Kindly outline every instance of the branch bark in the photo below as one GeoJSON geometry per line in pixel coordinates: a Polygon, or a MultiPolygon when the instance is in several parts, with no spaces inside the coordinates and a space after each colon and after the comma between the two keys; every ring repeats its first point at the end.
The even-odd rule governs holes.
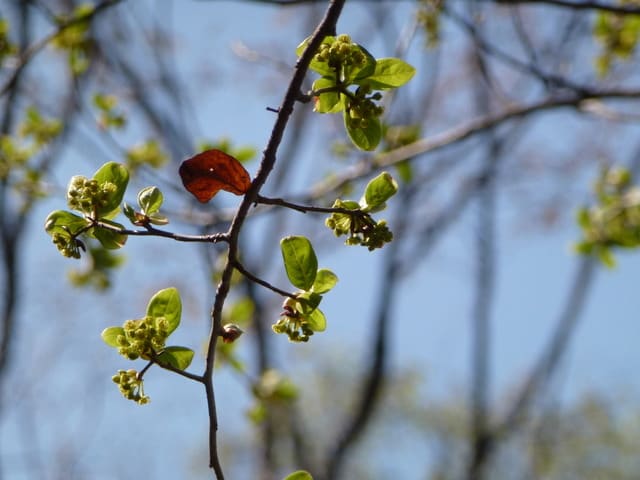
{"type": "Polygon", "coordinates": [[[229,245],[226,263],[216,293],[211,315],[212,325],[209,338],[204,379],[210,418],[209,441],[210,466],[214,471],[218,480],[222,480],[224,476],[218,456],[216,431],[218,427],[213,382],[213,372],[217,339],[222,329],[222,310],[230,288],[231,277],[236,265],[240,232],[252,204],[257,200],[260,190],[265,183],[276,162],[276,154],[300,91],[311,60],[324,37],[335,32],[337,22],[346,0],[333,0],[329,5],[323,18],[314,32],[307,47],[299,59],[283,100],[275,123],[256,176],[239,207],[228,231],[229,245]]]}

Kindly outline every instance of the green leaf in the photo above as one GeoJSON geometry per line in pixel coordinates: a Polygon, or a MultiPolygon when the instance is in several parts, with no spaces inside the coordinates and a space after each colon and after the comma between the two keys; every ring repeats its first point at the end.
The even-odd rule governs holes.
{"type": "Polygon", "coordinates": [[[104,217],[118,210],[119,206],[123,199],[129,179],[129,173],[127,169],[124,165],[114,162],[109,162],[105,164],[95,173],[93,178],[97,181],[100,186],[106,183],[111,183],[116,187],[112,193],[108,196],[106,203],[97,210],[98,217],[104,217]]]}
{"type": "Polygon", "coordinates": [[[86,219],[67,211],[58,210],[50,213],[45,221],[45,230],[48,234],[52,235],[56,233],[60,233],[74,235],[81,230],[88,227],[91,223],[86,219]]]}
{"type": "Polygon", "coordinates": [[[307,471],[299,470],[288,475],[284,480],[313,480],[313,479],[312,475],[308,472],[307,471]]]}
{"type": "Polygon", "coordinates": [[[384,58],[376,60],[375,69],[372,74],[357,83],[370,86],[374,90],[382,90],[400,87],[409,81],[415,74],[415,68],[402,60],[395,58],[384,58]]]}
{"type": "Polygon", "coordinates": [[[335,286],[338,281],[338,277],[331,271],[327,269],[320,269],[317,273],[316,278],[312,287],[312,291],[316,293],[321,294],[325,293],[329,291],[335,286]]]}
{"type": "Polygon", "coordinates": [[[345,68],[344,75],[344,82],[348,84],[355,83],[359,83],[360,80],[370,77],[375,72],[376,64],[377,63],[375,57],[365,48],[362,45],[356,44],[365,56],[365,64],[361,66],[350,66],[345,68]]]}
{"type": "Polygon", "coordinates": [[[125,336],[125,332],[123,328],[115,326],[105,328],[102,332],[101,336],[104,342],[109,346],[118,348],[120,346],[117,341],[117,338],[121,336],[125,336]]]}
{"type": "Polygon", "coordinates": [[[315,332],[323,332],[326,328],[326,317],[320,309],[314,309],[306,318],[310,328],[315,332]]]}
{"type": "Polygon", "coordinates": [[[600,247],[597,251],[597,255],[599,259],[607,268],[612,269],[616,266],[616,260],[610,248],[604,247],[600,247]]]}
{"type": "Polygon", "coordinates": [[[138,203],[141,208],[143,213],[147,215],[151,215],[158,212],[163,202],[163,194],[158,188],[154,186],[150,186],[143,189],[139,192],[137,197],[138,203]]]}
{"type": "Polygon", "coordinates": [[[345,127],[350,138],[356,147],[362,150],[371,151],[377,147],[382,137],[382,130],[380,122],[378,118],[369,118],[364,128],[361,123],[361,119],[352,119],[347,109],[344,113],[344,119],[345,127]]]}
{"type": "Polygon", "coordinates": [[[136,220],[137,222],[136,214],[135,210],[128,203],[124,202],[123,205],[123,211],[124,215],[128,218],[131,223],[135,224],[136,220]]]}
{"type": "Polygon", "coordinates": [[[165,225],[169,223],[169,222],[168,218],[162,215],[155,213],[148,216],[149,220],[151,224],[158,225],[165,225]]]}
{"type": "MultiPolygon", "coordinates": [[[[321,113],[338,113],[344,109],[344,101],[341,101],[341,95],[337,92],[326,92],[318,95],[315,102],[314,111],[321,113]]],[[[323,76],[315,81],[312,86],[312,90],[316,91],[327,88],[331,88],[336,86],[336,78],[323,76]]]]}
{"type": "Polygon", "coordinates": [[[306,237],[300,236],[289,236],[281,239],[281,250],[287,275],[292,285],[303,290],[309,290],[312,286],[316,277],[318,265],[317,258],[310,241],[306,237]]]}
{"type": "MultiPolygon", "coordinates": [[[[313,58],[310,63],[309,68],[314,71],[324,76],[335,76],[335,72],[333,68],[329,67],[328,62],[319,62],[313,58]]],[[[307,37],[304,41],[300,43],[296,50],[296,54],[299,58],[306,48],[310,41],[311,37],[307,37]]],[[[320,44],[326,44],[331,45],[335,41],[335,37],[331,36],[326,36],[320,44]]]]}
{"type": "Polygon", "coordinates": [[[363,198],[365,205],[363,205],[365,211],[369,212],[383,210],[386,206],[386,201],[398,192],[398,184],[388,172],[383,172],[372,180],[367,184],[363,198]]]}
{"type": "MultiPolygon", "coordinates": [[[[127,240],[128,236],[109,229],[97,226],[92,231],[93,236],[100,241],[103,247],[110,249],[118,249],[123,247],[127,240]]],[[[101,221],[103,222],[119,228],[124,229],[124,226],[115,222],[104,220],[101,221]]]]}
{"type": "Polygon", "coordinates": [[[304,315],[308,315],[316,309],[321,302],[322,298],[320,294],[314,292],[308,291],[297,295],[296,300],[297,298],[296,310],[297,310],[304,315]]]}
{"type": "Polygon", "coordinates": [[[177,328],[180,322],[182,306],[180,296],[178,290],[173,287],[158,291],[151,299],[147,307],[147,316],[157,318],[164,317],[169,325],[169,334],[177,328]]]}
{"type": "Polygon", "coordinates": [[[186,347],[178,346],[171,346],[165,348],[158,356],[158,362],[160,365],[167,364],[179,370],[185,370],[190,365],[194,355],[194,351],[186,347]]]}
{"type": "Polygon", "coordinates": [[[350,210],[358,210],[362,207],[361,206],[358,202],[351,200],[339,200],[339,199],[334,202],[333,207],[338,208],[342,208],[350,210]]]}
{"type": "Polygon", "coordinates": [[[582,207],[578,209],[576,216],[576,220],[578,224],[581,228],[586,229],[591,226],[591,218],[590,211],[587,207],[582,207]]]}

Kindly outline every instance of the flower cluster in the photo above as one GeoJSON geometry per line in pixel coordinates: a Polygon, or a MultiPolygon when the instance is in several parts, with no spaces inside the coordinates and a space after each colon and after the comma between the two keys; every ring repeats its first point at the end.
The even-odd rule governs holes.
{"type": "Polygon", "coordinates": [[[92,215],[98,210],[107,206],[118,187],[111,182],[104,182],[99,184],[97,180],[88,178],[80,175],[72,177],[67,192],[67,202],[70,209],[80,211],[92,215]]]}
{"type": "Polygon", "coordinates": [[[149,403],[150,398],[144,394],[143,381],[139,376],[137,371],[133,369],[127,370],[119,370],[117,374],[112,377],[114,383],[118,384],[120,391],[125,398],[132,400],[141,405],[149,403]]]}
{"type": "Polygon", "coordinates": [[[164,348],[166,340],[170,332],[168,322],[162,317],[156,318],[149,316],[136,320],[127,320],[123,326],[124,334],[117,337],[118,350],[121,355],[130,360],[134,360],[138,358],[149,360],[164,348]]]}
{"type": "Polygon", "coordinates": [[[297,301],[293,299],[289,298],[283,303],[283,310],[278,321],[272,326],[272,330],[278,334],[286,334],[291,342],[308,342],[310,337],[314,333],[307,319],[296,308],[297,301]]]}
{"type": "Polygon", "coordinates": [[[344,67],[360,67],[364,65],[366,61],[366,57],[360,46],[352,42],[350,36],[345,34],[341,34],[336,38],[334,42],[330,44],[326,43],[321,44],[318,51],[313,59],[318,62],[326,63],[332,68],[337,71],[344,67]]]}
{"type": "Polygon", "coordinates": [[[52,234],[52,240],[54,244],[63,256],[78,259],[80,258],[80,249],[86,252],[86,248],[83,242],[69,233],[67,234],[58,232],[52,234]]]}
{"type": "Polygon", "coordinates": [[[351,208],[355,202],[344,202],[338,198],[333,205],[334,208],[346,208],[354,211],[353,214],[338,212],[334,212],[325,222],[326,226],[332,230],[337,237],[344,235],[348,235],[345,245],[359,245],[366,246],[369,251],[383,247],[385,243],[391,242],[393,238],[393,234],[389,229],[385,220],[376,221],[368,214],[363,212],[357,208],[351,208]]]}
{"type": "Polygon", "coordinates": [[[370,123],[370,119],[380,117],[384,112],[384,107],[378,105],[374,102],[382,98],[380,91],[369,95],[371,88],[361,86],[356,90],[355,95],[351,100],[347,109],[351,123],[358,122],[358,126],[363,129],[368,127],[370,123]]]}
{"type": "Polygon", "coordinates": [[[575,246],[579,253],[597,256],[604,264],[610,267],[615,265],[612,248],[638,248],[640,244],[640,188],[634,184],[632,176],[628,170],[620,168],[604,169],[595,185],[596,204],[588,208],[584,207],[579,209],[577,217],[578,223],[582,230],[583,239],[575,246]]]}

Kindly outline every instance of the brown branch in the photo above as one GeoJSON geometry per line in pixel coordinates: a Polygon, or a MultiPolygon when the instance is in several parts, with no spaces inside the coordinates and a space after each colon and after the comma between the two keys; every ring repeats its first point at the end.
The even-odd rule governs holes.
{"type": "Polygon", "coordinates": [[[204,379],[210,418],[209,443],[210,464],[219,480],[225,478],[219,461],[216,435],[217,427],[217,418],[212,375],[215,361],[216,344],[221,328],[223,307],[230,288],[231,277],[235,267],[235,260],[238,256],[239,235],[250,208],[258,197],[260,190],[266,181],[276,162],[276,154],[295,104],[311,60],[324,37],[335,32],[336,24],[346,0],[332,0],[329,5],[323,18],[314,32],[307,47],[299,59],[280,108],[259,168],[251,186],[240,205],[228,231],[229,245],[226,263],[216,293],[211,315],[212,323],[208,345],[205,371],[203,375],[204,379]]]}
{"type": "Polygon", "coordinates": [[[250,272],[236,259],[233,263],[236,270],[237,270],[249,280],[285,297],[296,299],[296,295],[281,289],[272,285],[266,281],[254,275],[250,272]]]}
{"type": "Polygon", "coordinates": [[[596,1],[592,1],[586,0],[578,2],[567,0],[495,0],[498,5],[511,6],[515,4],[547,5],[557,7],[567,8],[577,10],[599,10],[607,12],[622,14],[640,14],[640,7],[629,5],[614,5],[596,1]]]}
{"type": "Polygon", "coordinates": [[[225,242],[229,241],[228,235],[225,233],[220,233],[201,235],[190,235],[171,232],[158,229],[150,225],[144,228],[146,230],[132,230],[119,227],[99,221],[94,221],[93,226],[95,226],[121,234],[131,236],[153,236],[167,238],[177,241],[186,242],[212,243],[225,242]]]}
{"type": "Polygon", "coordinates": [[[0,97],[4,96],[7,92],[14,88],[15,84],[20,76],[24,69],[32,59],[36,55],[46,47],[46,46],[66,29],[83,22],[89,22],[93,20],[97,14],[104,10],[121,2],[123,0],[105,0],[95,6],[93,10],[87,14],[71,18],[67,21],[63,22],[52,32],[33,44],[23,51],[15,68],[10,77],[0,89],[0,97]]]}
{"type": "Polygon", "coordinates": [[[640,99],[640,89],[621,89],[599,90],[586,90],[580,94],[571,94],[550,97],[528,105],[515,105],[495,114],[483,116],[435,135],[378,155],[371,161],[361,162],[348,169],[342,174],[317,184],[311,190],[307,198],[310,200],[320,198],[331,192],[339,190],[351,182],[358,180],[378,171],[398,164],[408,159],[434,152],[458,144],[471,137],[513,120],[526,117],[536,113],[563,108],[582,108],[583,102],[596,99],[640,99]]]}

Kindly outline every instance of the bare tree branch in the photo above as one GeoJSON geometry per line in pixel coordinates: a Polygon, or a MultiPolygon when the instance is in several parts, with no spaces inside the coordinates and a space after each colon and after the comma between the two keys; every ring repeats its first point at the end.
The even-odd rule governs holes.
{"type": "Polygon", "coordinates": [[[578,1],[564,0],[493,0],[498,4],[507,6],[511,6],[515,4],[546,5],[567,8],[577,10],[599,10],[613,13],[624,14],[640,14],[640,7],[632,5],[626,5],[622,4],[614,5],[609,3],[605,3],[597,1],[582,0],[578,1]]]}

